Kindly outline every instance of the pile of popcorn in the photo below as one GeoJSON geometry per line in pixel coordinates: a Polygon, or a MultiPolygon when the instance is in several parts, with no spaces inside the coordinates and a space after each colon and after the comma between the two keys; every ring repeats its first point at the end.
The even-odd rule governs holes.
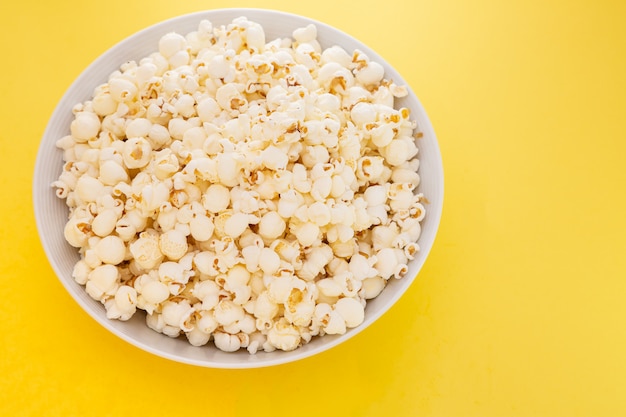
{"type": "Polygon", "coordinates": [[[136,62],[125,63],[94,91],[93,99],[74,106],[71,133],[56,142],[64,154],[63,171],[53,185],[71,212],[64,230],[66,240],[81,252],[72,274],[91,297],[103,303],[109,319],[129,320],[138,309],[146,311],[147,326],[171,337],[185,336],[192,345],[201,346],[211,341],[222,351],[292,350],[321,335],[341,334],[363,322],[366,301],[379,295],[390,278],[401,279],[418,251],[425,197],[414,191],[419,183],[416,138],[420,136],[406,108],[394,109],[394,98],[407,95],[407,89],[383,78],[383,67],[358,50],[350,53],[337,46],[321,49],[314,24],[293,31],[293,39],[266,40],[262,26],[241,17],[219,28],[204,20],[186,37],[172,32],[159,39],[158,51],[136,62]]]}

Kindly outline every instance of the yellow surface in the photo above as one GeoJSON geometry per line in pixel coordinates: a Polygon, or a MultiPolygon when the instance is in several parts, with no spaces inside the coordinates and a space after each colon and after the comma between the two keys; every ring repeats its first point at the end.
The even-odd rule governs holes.
{"type": "Polygon", "coordinates": [[[248,416],[626,416],[626,202],[626,1],[483,0],[312,2],[275,0],[253,1],[22,1],[3,2],[0,8],[0,188],[2,192],[0,239],[0,416],[168,416],[191,415],[248,416]],[[446,175],[445,207],[438,239],[421,274],[406,296],[378,322],[342,346],[312,358],[273,368],[237,371],[196,368],[152,356],[113,336],[79,309],[58,281],[46,259],[36,234],[31,195],[32,174],[40,137],[57,102],[78,74],[110,46],[140,29],[170,17],[209,7],[266,7],[306,15],[338,27],[373,47],[402,73],[425,105],[440,140],[446,175]]]}

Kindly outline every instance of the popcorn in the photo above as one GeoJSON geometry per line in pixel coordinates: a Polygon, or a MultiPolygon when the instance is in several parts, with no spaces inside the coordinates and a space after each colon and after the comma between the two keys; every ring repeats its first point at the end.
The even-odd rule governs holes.
{"type": "Polygon", "coordinates": [[[150,304],[157,305],[167,300],[170,294],[168,287],[164,283],[157,281],[151,281],[142,287],[141,294],[145,301],[150,304]]]}
{"type": "Polygon", "coordinates": [[[94,113],[86,111],[82,111],[75,114],[75,118],[71,123],[70,128],[72,136],[77,142],[85,142],[97,136],[100,130],[101,124],[99,117],[94,113]]]}
{"type": "Polygon", "coordinates": [[[84,260],[79,260],[75,265],[73,269],[72,276],[76,282],[81,285],[85,285],[88,279],[88,276],[92,269],[87,264],[84,260]]]}
{"type": "Polygon", "coordinates": [[[115,77],[109,81],[109,90],[112,98],[116,101],[120,103],[130,101],[134,98],[137,93],[137,86],[132,82],[128,80],[121,77],[115,77]]]}
{"type": "MultiPolygon", "coordinates": [[[[272,319],[279,313],[279,305],[271,299],[267,291],[264,291],[258,295],[255,301],[253,311],[254,315],[258,320],[262,320],[263,324],[267,323],[271,324],[272,319]]],[[[264,326],[260,326],[257,320],[257,327],[259,330],[263,330],[264,326]]]]}
{"type": "Polygon", "coordinates": [[[138,266],[140,268],[144,270],[151,270],[159,266],[165,255],[161,252],[159,242],[159,236],[157,232],[152,229],[150,230],[139,234],[139,238],[131,243],[129,246],[130,251],[134,261],[138,266]]]}
{"type": "Polygon", "coordinates": [[[374,62],[369,61],[367,65],[356,72],[356,77],[357,81],[366,86],[374,85],[381,82],[383,78],[384,74],[384,69],[380,63],[374,62]]]}
{"type": "MultiPolygon", "coordinates": [[[[210,336],[219,326],[212,313],[201,313],[201,318],[197,322],[196,328],[210,336]]],[[[208,309],[204,311],[209,311],[208,309]]]]}
{"type": "Polygon", "coordinates": [[[317,34],[317,29],[314,24],[310,24],[303,28],[299,28],[293,31],[293,38],[299,43],[303,43],[310,42],[316,40],[317,34]]]}
{"type": "Polygon", "coordinates": [[[225,352],[235,352],[241,348],[241,342],[240,338],[235,335],[219,331],[214,331],[213,335],[215,346],[219,349],[225,352]]]}
{"type": "Polygon", "coordinates": [[[192,346],[201,346],[211,342],[223,352],[293,350],[319,335],[342,334],[365,320],[366,301],[379,296],[390,278],[401,279],[408,271],[407,263],[417,255],[426,199],[415,191],[420,183],[416,127],[407,108],[394,109],[394,99],[408,94],[407,88],[384,78],[384,68],[361,51],[348,52],[338,46],[321,49],[314,24],[294,30],[292,39],[267,40],[261,25],[240,17],[227,26],[214,26],[207,20],[200,22],[197,30],[184,36],[171,32],[160,38],[157,51],[137,62],[126,62],[95,90],[92,100],[74,106],[70,134],[56,141],[66,163],[54,185],[57,197],[65,199],[70,211],[63,237],[82,254],[71,275],[91,297],[101,302],[109,319],[129,320],[138,310],[145,310],[147,327],[171,337],[185,336],[192,346]]]}
{"type": "Polygon", "coordinates": [[[75,194],[82,202],[86,203],[95,202],[97,198],[103,195],[104,191],[104,184],[97,179],[92,176],[88,175],[83,175],[78,178],[75,188],[75,194]]]}
{"type": "Polygon", "coordinates": [[[177,260],[183,257],[187,253],[188,247],[186,236],[179,230],[174,229],[160,235],[159,240],[159,248],[162,254],[172,260],[177,260]]]}
{"type": "Polygon", "coordinates": [[[105,160],[100,165],[100,170],[98,179],[103,185],[114,186],[120,183],[126,183],[129,179],[128,173],[124,167],[119,163],[113,160],[105,160]]]}
{"type": "Polygon", "coordinates": [[[323,244],[309,249],[306,259],[303,263],[302,267],[299,271],[299,276],[303,279],[309,281],[313,281],[317,276],[321,274],[324,268],[333,258],[333,250],[328,246],[323,244]]]}
{"type": "Polygon", "coordinates": [[[209,332],[204,332],[196,326],[190,331],[185,333],[188,340],[191,345],[199,347],[204,345],[209,342],[211,336],[209,332]]]}
{"type": "Polygon", "coordinates": [[[377,297],[381,293],[385,286],[386,282],[383,278],[376,276],[377,277],[367,278],[362,281],[362,287],[360,293],[363,299],[368,300],[377,297]]]}
{"type": "Polygon", "coordinates": [[[326,323],[323,327],[324,332],[327,334],[344,334],[347,330],[345,321],[342,316],[338,312],[334,310],[330,310],[325,316],[322,320],[326,322],[326,323]]]}
{"type": "Polygon", "coordinates": [[[87,217],[82,217],[72,216],[66,224],[64,228],[64,236],[66,240],[70,245],[78,248],[83,247],[86,243],[88,238],[91,231],[91,219],[87,217]]]}
{"type": "Polygon", "coordinates": [[[214,229],[214,225],[211,219],[205,214],[199,214],[201,215],[194,216],[189,223],[190,231],[192,237],[198,242],[208,241],[213,234],[214,229]]]}
{"type": "Polygon", "coordinates": [[[280,267],[280,258],[278,254],[274,250],[267,248],[262,248],[259,257],[259,266],[266,275],[273,275],[280,267]]]}
{"type": "Polygon", "coordinates": [[[353,298],[342,298],[337,301],[334,307],[335,309],[344,320],[347,328],[355,327],[362,323],[364,319],[364,308],[362,304],[357,300],[353,298]]]}
{"type": "Polygon", "coordinates": [[[120,263],[124,260],[126,252],[126,247],[123,241],[120,237],[114,235],[110,235],[99,240],[94,249],[96,254],[102,263],[116,265],[120,263]]]}
{"type": "Polygon", "coordinates": [[[378,272],[382,279],[389,279],[396,272],[396,268],[398,265],[398,261],[395,253],[392,248],[382,248],[377,254],[377,261],[374,267],[378,272]]]}
{"type": "Polygon", "coordinates": [[[346,272],[339,273],[333,276],[333,280],[340,286],[343,296],[348,297],[353,297],[357,294],[360,289],[362,284],[360,280],[354,277],[351,273],[346,271],[346,272]]]}
{"type": "Polygon", "coordinates": [[[342,292],[342,288],[334,279],[330,278],[324,278],[317,281],[316,284],[320,293],[328,297],[339,297],[342,292]]]}
{"type": "Polygon", "coordinates": [[[116,289],[119,284],[119,270],[113,265],[107,264],[96,267],[89,273],[86,288],[87,293],[94,299],[99,299],[106,295],[106,296],[114,294],[116,289]]]}
{"type": "MultiPolygon", "coordinates": [[[[240,236],[244,231],[248,229],[251,216],[247,214],[239,212],[241,213],[235,213],[227,219],[224,225],[224,233],[228,236],[232,238],[236,238],[240,236]]],[[[254,219],[254,216],[251,217],[254,219]]]]}
{"type": "Polygon", "coordinates": [[[110,94],[108,90],[108,85],[105,90],[104,86],[101,86],[95,90],[95,96],[92,102],[92,107],[95,113],[99,116],[103,117],[112,114],[116,111],[117,107],[117,103],[110,94]]]}
{"type": "Polygon", "coordinates": [[[188,315],[192,313],[192,308],[190,305],[188,300],[183,300],[179,302],[173,301],[166,301],[163,303],[161,316],[165,324],[170,326],[176,328],[180,329],[180,325],[187,319],[188,315]]]}
{"type": "Polygon", "coordinates": [[[230,300],[225,299],[218,303],[214,310],[214,316],[219,325],[227,326],[235,322],[244,318],[245,314],[243,308],[239,305],[230,300]]]}
{"type": "Polygon", "coordinates": [[[352,62],[352,58],[344,49],[340,47],[335,45],[328,48],[323,51],[321,55],[321,62],[324,63],[334,62],[339,64],[341,66],[346,68],[350,66],[352,62]]]}
{"type": "Polygon", "coordinates": [[[258,225],[259,234],[265,239],[270,241],[277,238],[282,235],[286,228],[286,224],[282,217],[275,211],[271,211],[262,216],[258,225]]]}
{"type": "Polygon", "coordinates": [[[300,343],[301,335],[297,328],[291,324],[284,318],[277,320],[267,334],[267,342],[274,347],[286,351],[291,351],[298,347],[300,343]]]}
{"type": "Polygon", "coordinates": [[[303,246],[312,246],[319,239],[320,233],[320,228],[317,224],[310,222],[304,222],[294,227],[292,231],[299,243],[303,246]]]}
{"type": "Polygon", "coordinates": [[[119,287],[112,300],[108,300],[107,315],[108,318],[116,318],[123,321],[131,318],[136,311],[137,305],[137,291],[132,287],[124,285],[119,287]]]}

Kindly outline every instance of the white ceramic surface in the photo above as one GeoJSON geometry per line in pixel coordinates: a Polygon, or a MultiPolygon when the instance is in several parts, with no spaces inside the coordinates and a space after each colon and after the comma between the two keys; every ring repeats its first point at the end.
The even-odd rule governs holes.
{"type": "Polygon", "coordinates": [[[280,37],[290,37],[294,29],[313,23],[317,26],[319,41],[323,48],[336,44],[351,52],[358,48],[385,67],[385,78],[392,79],[398,84],[407,84],[400,75],[375,52],[352,37],[323,23],[299,16],[276,11],[253,9],[221,9],[195,13],[174,18],[157,24],[139,32],[117,44],[97,59],[78,77],[65,94],[52,115],[41,142],[36,163],[33,188],[35,216],[43,247],[52,266],[62,284],[83,309],[105,328],[126,341],[146,351],[172,360],[200,366],[220,368],[249,368],[276,365],[308,357],[342,343],[367,327],[389,309],[409,287],[422,267],[433,244],[439,223],[443,204],[443,171],[440,153],[434,131],[422,106],[411,90],[408,97],[396,101],[399,106],[408,107],[424,136],[418,142],[422,183],[418,189],[430,200],[419,243],[422,252],[410,263],[408,274],[401,280],[392,280],[378,298],[368,301],[364,323],[343,335],[314,338],[309,344],[290,352],[277,351],[269,353],[261,352],[251,356],[245,349],[235,353],[221,352],[210,343],[203,347],[193,347],[183,338],[173,339],[153,331],[145,325],[145,313],[139,312],[128,322],[107,319],[102,305],[88,296],[83,287],[74,282],[71,276],[72,269],[79,256],[76,250],[65,242],[63,233],[68,211],[64,201],[57,198],[51,185],[62,170],[62,152],[55,147],[55,141],[68,133],[72,118],[71,107],[90,98],[95,87],[107,80],[107,76],[127,60],[138,60],[157,50],[160,37],[173,30],[183,35],[196,29],[201,19],[208,19],[215,25],[227,24],[237,17],[244,16],[261,24],[265,29],[267,41],[280,37]]]}

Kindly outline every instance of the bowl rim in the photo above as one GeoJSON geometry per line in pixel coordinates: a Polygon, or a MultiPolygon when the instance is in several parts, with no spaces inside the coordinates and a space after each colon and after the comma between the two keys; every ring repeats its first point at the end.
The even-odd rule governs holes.
{"type": "MultiPolygon", "coordinates": [[[[259,368],[294,362],[326,351],[353,337],[367,328],[384,314],[402,297],[417,278],[435,242],[443,211],[444,183],[443,161],[436,135],[424,108],[418,98],[404,78],[380,55],[362,42],[345,32],[321,21],[305,16],[272,9],[256,8],[221,8],[203,10],[171,17],[146,27],[124,38],[109,48],[88,65],[70,85],[62,96],[49,119],[38,149],[35,165],[33,185],[33,204],[37,230],[45,253],[58,279],[70,295],[88,315],[113,334],[132,345],[157,356],[181,363],[205,367],[228,369],[259,368]],[[45,150],[46,140],[56,140],[50,137],[53,121],[59,117],[62,112],[76,103],[72,97],[74,91],[82,84],[89,81],[89,75],[96,68],[103,64],[130,40],[142,37],[153,32],[161,32],[161,36],[171,31],[170,27],[188,19],[199,21],[205,18],[212,22],[224,16],[246,16],[250,21],[255,21],[259,14],[300,20],[304,20],[327,32],[353,43],[369,57],[394,72],[394,79],[400,84],[406,85],[419,111],[423,116],[419,128],[432,139],[431,161],[438,180],[435,190],[437,199],[430,199],[429,207],[439,207],[436,211],[427,211],[431,232],[426,245],[422,246],[423,240],[421,235],[419,242],[421,249],[421,261],[413,275],[403,277],[404,284],[375,311],[367,314],[363,323],[341,335],[336,336],[324,335],[326,342],[310,349],[299,348],[289,352],[270,352],[271,359],[224,362],[208,360],[203,361],[164,351],[155,346],[144,343],[123,331],[114,325],[117,320],[110,320],[95,311],[90,303],[75,294],[70,282],[72,278],[63,278],[64,273],[58,259],[52,255],[48,236],[44,233],[45,227],[41,214],[45,201],[42,191],[50,188],[50,184],[45,182],[42,176],[43,166],[46,159],[45,150]]],[[[213,346],[203,346],[202,349],[217,349],[213,346]]],[[[137,56],[136,61],[140,60],[144,56],[137,56]]],[[[122,62],[114,64],[119,68],[122,62]]],[[[251,357],[261,354],[251,355],[244,353],[251,357]]],[[[91,85],[96,86],[95,80],[91,85]]]]}

